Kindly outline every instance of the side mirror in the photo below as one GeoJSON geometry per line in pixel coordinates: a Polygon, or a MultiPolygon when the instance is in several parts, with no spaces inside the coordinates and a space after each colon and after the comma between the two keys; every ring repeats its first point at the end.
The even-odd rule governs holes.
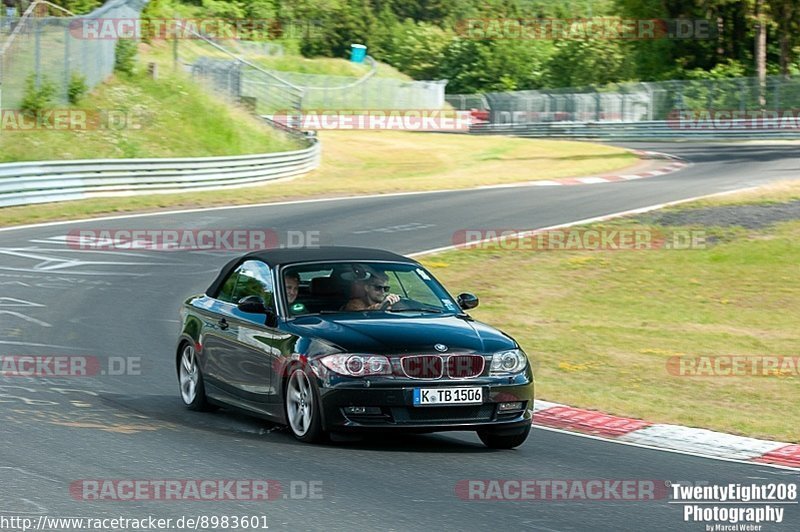
{"type": "Polygon", "coordinates": [[[275,311],[271,308],[267,308],[262,298],[255,295],[251,295],[239,300],[237,307],[241,312],[256,314],[265,314],[265,325],[269,327],[275,327],[278,323],[278,317],[275,311]]]}
{"type": "Polygon", "coordinates": [[[458,295],[457,302],[462,310],[469,310],[474,308],[479,305],[479,299],[475,294],[465,292],[458,295]]]}
{"type": "Polygon", "coordinates": [[[265,304],[262,298],[255,295],[251,295],[239,300],[237,307],[240,311],[247,313],[260,314],[265,314],[267,311],[265,304]]]}

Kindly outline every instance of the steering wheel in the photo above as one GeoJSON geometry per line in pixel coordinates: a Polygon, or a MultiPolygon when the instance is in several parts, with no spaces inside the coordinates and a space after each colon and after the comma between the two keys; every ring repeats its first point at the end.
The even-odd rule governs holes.
{"type": "Polygon", "coordinates": [[[391,304],[387,300],[383,301],[378,310],[386,310],[391,306],[393,310],[402,310],[413,307],[412,303],[411,305],[412,300],[408,298],[401,297],[397,303],[391,304]]]}

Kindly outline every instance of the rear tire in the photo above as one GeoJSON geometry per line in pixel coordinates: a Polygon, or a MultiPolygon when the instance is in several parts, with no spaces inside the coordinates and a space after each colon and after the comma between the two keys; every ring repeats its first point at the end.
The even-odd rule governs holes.
{"type": "Polygon", "coordinates": [[[317,392],[305,370],[301,367],[297,366],[290,370],[290,374],[285,387],[284,402],[285,411],[289,428],[295,438],[301,442],[312,443],[323,441],[326,435],[322,429],[320,403],[317,392]]]}
{"type": "Polygon", "coordinates": [[[522,445],[526,440],[532,427],[529,425],[519,433],[515,434],[507,434],[497,433],[490,431],[478,431],[477,433],[482,442],[488,447],[494,449],[511,449],[522,445]]]}
{"type": "Polygon", "coordinates": [[[181,351],[178,363],[178,375],[180,390],[180,394],[183,402],[190,410],[199,411],[208,411],[214,408],[208,401],[205,392],[203,379],[199,364],[194,347],[189,343],[185,343],[181,351]]]}

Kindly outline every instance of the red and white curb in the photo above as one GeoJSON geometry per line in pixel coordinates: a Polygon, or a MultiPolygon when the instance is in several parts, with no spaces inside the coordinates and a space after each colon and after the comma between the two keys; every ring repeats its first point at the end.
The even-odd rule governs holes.
{"type": "Polygon", "coordinates": [[[800,444],[792,444],[732,435],[704,429],[665,424],[658,424],[636,419],[616,416],[597,411],[582,409],[560,404],[537,400],[534,404],[534,426],[546,427],[582,433],[602,438],[616,440],[651,447],[673,450],[710,457],[770,464],[800,469],[800,444]]]}
{"type": "Polygon", "coordinates": [[[551,186],[580,185],[606,183],[634,180],[663,175],[675,172],[689,166],[689,163],[673,155],[652,151],[629,150],[642,159],[662,159],[670,162],[654,170],[632,174],[591,176],[536,181],[528,183],[532,186],[551,186]]]}

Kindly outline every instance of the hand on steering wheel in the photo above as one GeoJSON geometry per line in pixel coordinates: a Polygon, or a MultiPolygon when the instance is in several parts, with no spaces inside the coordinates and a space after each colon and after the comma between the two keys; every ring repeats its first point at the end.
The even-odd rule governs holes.
{"type": "Polygon", "coordinates": [[[400,301],[400,296],[396,294],[388,294],[378,308],[381,310],[385,310],[390,307],[394,304],[400,301]]]}

